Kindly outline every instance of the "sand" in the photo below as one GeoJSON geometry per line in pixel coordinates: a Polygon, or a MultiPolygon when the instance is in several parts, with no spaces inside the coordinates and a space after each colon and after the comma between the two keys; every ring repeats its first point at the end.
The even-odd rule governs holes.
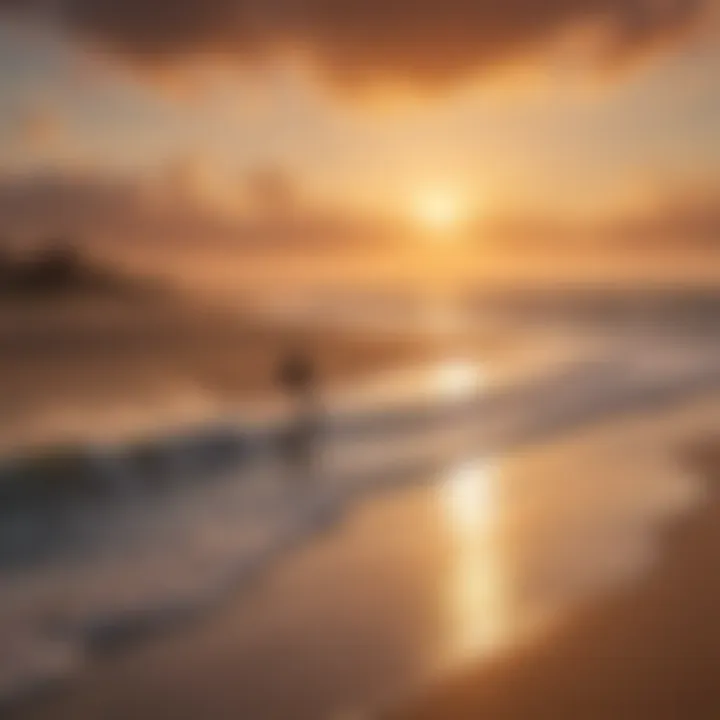
{"type": "Polygon", "coordinates": [[[685,461],[711,483],[711,495],[701,510],[673,528],[667,539],[661,562],[646,576],[625,591],[591,604],[541,641],[492,664],[477,664],[442,682],[386,717],[395,720],[428,720],[478,718],[577,720],[655,720],[720,718],[720,618],[720,576],[717,565],[720,554],[720,501],[714,484],[720,481],[720,435],[713,434],[690,443],[681,450],[685,461]]]}
{"type": "Polygon", "coordinates": [[[289,349],[302,351],[313,359],[322,386],[356,382],[382,371],[401,368],[432,358],[437,349],[428,339],[417,336],[381,334],[354,328],[345,332],[328,327],[295,327],[242,312],[209,307],[175,295],[146,301],[142,298],[122,302],[70,300],[0,307],[0,374],[4,380],[0,419],[0,453],[12,453],[19,448],[121,438],[215,420],[242,405],[268,399],[279,392],[276,381],[278,362],[289,349]]]}
{"type": "Polygon", "coordinates": [[[388,718],[719,718],[720,686],[716,680],[720,659],[720,578],[715,571],[720,540],[720,501],[698,490],[720,476],[720,456],[716,443],[720,404],[713,399],[650,416],[625,419],[504,460],[498,476],[480,474],[480,488],[502,490],[496,510],[490,494],[467,496],[462,472],[453,467],[433,485],[403,488],[371,499],[264,575],[217,612],[188,626],[93,659],[72,685],[15,710],[15,720],[247,718],[251,720],[304,720],[355,717],[371,708],[393,708],[388,718]],[[541,633],[520,633],[524,595],[487,593],[498,566],[527,582],[559,569],[565,584],[544,583],[546,594],[562,611],[541,633]],[[487,543],[485,521],[507,515],[487,543]],[[482,500],[482,513],[466,515],[468,497],[482,500]],[[470,580],[481,581],[484,594],[467,594],[470,580]],[[568,548],[577,550],[564,564],[558,560],[568,548]],[[464,535],[468,521],[473,535],[469,546],[464,535]]]}

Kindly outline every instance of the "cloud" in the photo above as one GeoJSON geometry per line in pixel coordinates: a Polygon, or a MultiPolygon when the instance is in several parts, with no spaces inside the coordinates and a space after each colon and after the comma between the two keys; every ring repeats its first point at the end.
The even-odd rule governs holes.
{"type": "Polygon", "coordinates": [[[47,150],[58,146],[66,136],[66,128],[64,120],[60,115],[49,108],[43,107],[30,108],[19,116],[15,128],[17,141],[28,148],[36,150],[47,150]]]}
{"type": "Polygon", "coordinates": [[[696,245],[720,247],[720,186],[715,178],[707,178],[695,182],[671,184],[667,187],[657,189],[645,207],[623,219],[616,226],[617,234],[627,243],[641,243],[649,245],[656,245],[667,243],[685,246],[696,245]]]}
{"type": "Polygon", "coordinates": [[[22,0],[0,0],[0,7],[21,8],[36,15],[45,14],[78,39],[141,68],[157,70],[177,69],[198,61],[215,61],[245,65],[258,58],[286,54],[301,55],[326,79],[344,88],[390,81],[418,87],[442,86],[541,53],[579,31],[599,64],[612,64],[679,40],[700,24],[716,0],[22,0]]]}
{"type": "Polygon", "coordinates": [[[365,247],[384,242],[392,231],[376,218],[362,217],[325,207],[292,205],[296,212],[289,213],[285,191],[278,195],[277,186],[292,188],[292,178],[278,170],[257,170],[235,186],[238,193],[245,189],[246,196],[242,211],[231,215],[223,204],[207,203],[204,191],[197,194],[194,182],[194,163],[182,158],[164,174],[140,178],[115,178],[99,174],[28,173],[0,175],[0,244],[31,242],[48,237],[70,237],[81,243],[124,249],[139,248],[144,252],[165,254],[168,261],[177,253],[201,254],[205,251],[239,252],[252,249],[274,252],[290,249],[365,247]],[[187,185],[186,174],[193,180],[187,185]]]}
{"type": "Polygon", "coordinates": [[[137,192],[126,183],[96,178],[75,177],[53,174],[32,174],[28,175],[0,175],[0,239],[29,238],[45,235],[60,235],[106,228],[111,225],[121,226],[137,206],[137,192]]]}

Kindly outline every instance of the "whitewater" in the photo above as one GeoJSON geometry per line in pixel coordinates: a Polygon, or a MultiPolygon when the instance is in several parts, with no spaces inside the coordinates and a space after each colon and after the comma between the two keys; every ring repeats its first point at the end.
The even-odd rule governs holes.
{"type": "Polygon", "coordinates": [[[216,605],[308,539],[333,529],[361,498],[402,483],[430,481],[435,471],[461,459],[496,455],[533,443],[543,443],[586,424],[609,420],[621,413],[645,411],[708,391],[720,385],[720,341],[709,335],[679,341],[670,333],[657,331],[548,345],[529,360],[499,372],[490,371],[474,357],[449,356],[446,361],[366,381],[361,386],[335,388],[328,394],[317,471],[311,482],[304,482],[276,456],[276,442],[292,418],[282,408],[242,409],[200,426],[163,432],[154,437],[74,446],[41,457],[37,453],[4,457],[0,471],[0,705],[71,678],[96,652],[150,632],[171,628],[216,605]]]}

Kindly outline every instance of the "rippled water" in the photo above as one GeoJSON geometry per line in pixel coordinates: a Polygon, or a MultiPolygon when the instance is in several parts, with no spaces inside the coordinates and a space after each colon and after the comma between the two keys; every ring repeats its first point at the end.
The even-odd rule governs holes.
{"type": "Polygon", "coordinates": [[[228,418],[219,425],[130,443],[81,447],[59,457],[11,459],[4,468],[3,491],[8,493],[0,533],[3,594],[0,604],[0,695],[10,696],[74,672],[96,647],[178,621],[214,603],[273,560],[331,522],[340,508],[376,488],[422,478],[438,480],[440,504],[453,547],[447,587],[447,655],[455,659],[503,645],[521,624],[534,622],[605,577],[614,579],[634,571],[649,555],[641,517],[654,518],[674,501],[675,486],[669,482],[666,497],[654,473],[652,493],[641,485],[594,477],[590,463],[582,477],[559,477],[539,487],[503,474],[502,465],[481,458],[559,436],[588,422],[674,399],[716,385],[720,374],[716,347],[677,347],[648,339],[629,345],[606,346],[600,354],[555,354],[553,361],[496,377],[473,358],[454,355],[439,365],[385,380],[341,397],[329,410],[321,471],[311,488],[299,489],[287,468],[277,463],[272,445],[284,422],[281,414],[254,427],[228,418]]]}

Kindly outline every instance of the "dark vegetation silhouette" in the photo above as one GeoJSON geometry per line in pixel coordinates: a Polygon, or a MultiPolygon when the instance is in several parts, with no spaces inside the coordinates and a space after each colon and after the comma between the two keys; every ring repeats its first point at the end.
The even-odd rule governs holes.
{"type": "Polygon", "coordinates": [[[84,253],[77,242],[64,238],[55,238],[44,243],[31,253],[14,253],[0,246],[0,298],[59,296],[94,292],[118,294],[143,290],[140,283],[124,276],[120,273],[103,267],[84,253]]]}

